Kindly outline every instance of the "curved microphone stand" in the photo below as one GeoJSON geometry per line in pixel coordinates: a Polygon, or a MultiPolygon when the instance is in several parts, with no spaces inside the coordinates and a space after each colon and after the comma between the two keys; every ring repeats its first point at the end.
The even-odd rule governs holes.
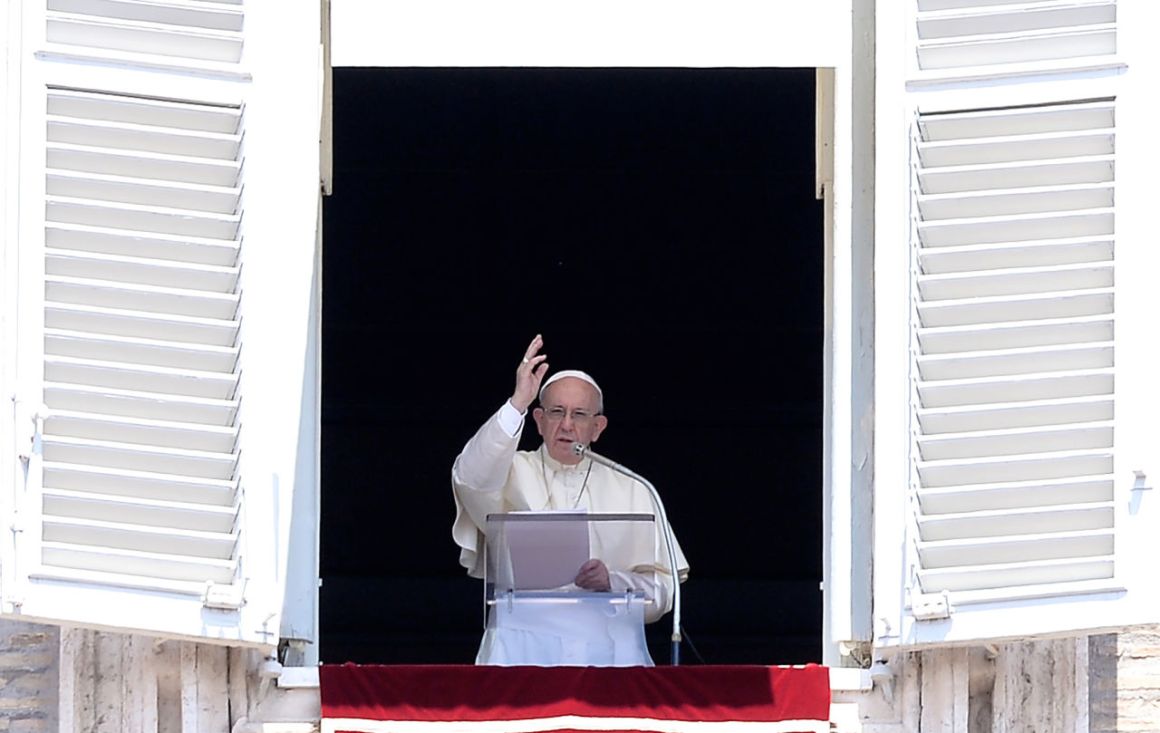
{"type": "Polygon", "coordinates": [[[658,517],[662,524],[662,531],[670,564],[670,570],[673,580],[673,628],[671,636],[671,664],[677,666],[680,662],[680,648],[682,639],[680,622],[681,612],[680,594],[681,590],[679,572],[672,533],[663,503],[654,485],[646,479],[630,469],[606,457],[594,452],[587,445],[577,442],[572,445],[573,454],[590,459],[639,482],[647,488],[657,512],[658,517]]]}

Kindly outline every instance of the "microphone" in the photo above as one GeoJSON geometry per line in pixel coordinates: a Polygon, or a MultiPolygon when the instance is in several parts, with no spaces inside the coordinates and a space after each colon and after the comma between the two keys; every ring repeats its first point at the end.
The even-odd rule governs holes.
{"type": "Polygon", "coordinates": [[[572,452],[581,458],[586,457],[615,471],[647,484],[645,480],[630,469],[602,455],[596,453],[587,446],[579,442],[572,443],[572,452]]]}
{"type": "Polygon", "coordinates": [[[665,543],[673,581],[673,629],[671,637],[671,662],[673,666],[679,666],[680,648],[682,638],[680,622],[681,612],[680,596],[681,588],[674,538],[663,503],[657,490],[651,482],[625,466],[591,450],[587,445],[575,441],[572,445],[572,452],[581,458],[586,457],[638,482],[647,489],[662,526],[661,530],[665,543]]]}

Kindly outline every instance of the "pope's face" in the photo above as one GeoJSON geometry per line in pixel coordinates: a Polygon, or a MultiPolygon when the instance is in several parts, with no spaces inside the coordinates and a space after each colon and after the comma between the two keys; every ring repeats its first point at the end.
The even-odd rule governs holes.
{"type": "Polygon", "coordinates": [[[567,377],[554,382],[545,390],[541,406],[536,408],[533,414],[539,433],[543,439],[549,454],[560,463],[573,465],[582,459],[573,452],[573,443],[579,442],[587,445],[596,441],[607,424],[607,419],[602,415],[597,414],[599,409],[599,395],[591,385],[579,378],[567,377]]]}

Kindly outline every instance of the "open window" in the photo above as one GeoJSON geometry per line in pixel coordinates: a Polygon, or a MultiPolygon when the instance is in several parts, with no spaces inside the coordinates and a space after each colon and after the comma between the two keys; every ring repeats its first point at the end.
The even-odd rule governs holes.
{"type": "MultiPolygon", "coordinates": [[[[602,383],[610,425],[599,446],[656,483],[693,570],[684,595],[684,625],[698,652],[686,646],[684,660],[718,662],[818,661],[820,654],[821,395],[823,284],[822,207],[814,193],[814,69],[580,68],[339,68],[335,72],[336,190],[326,201],[325,387],[322,657],[328,661],[469,662],[479,644],[480,586],[459,567],[451,540],[450,467],[456,453],[511,392],[512,365],[534,334],[542,331],[552,369],[584,368],[602,383]]],[[[650,626],[655,660],[666,660],[669,632],[666,620],[650,626]]],[[[535,451],[541,441],[529,416],[520,448],[535,451]]]]}

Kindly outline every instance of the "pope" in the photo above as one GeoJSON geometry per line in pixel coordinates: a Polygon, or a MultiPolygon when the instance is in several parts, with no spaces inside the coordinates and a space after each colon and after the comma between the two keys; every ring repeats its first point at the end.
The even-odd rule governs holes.
{"type": "MultiPolygon", "coordinates": [[[[451,472],[456,513],[452,534],[460,549],[460,561],[471,576],[482,577],[486,521],[488,514],[535,511],[568,511],[594,513],[656,515],[650,495],[642,484],[573,451],[574,444],[594,444],[608,426],[602,390],[591,375],[577,370],[558,371],[550,376],[543,338],[537,334],[526,349],[516,371],[513,395],[475,432],[455,461],[451,472]],[[517,450],[527,412],[538,398],[539,405],[530,410],[542,443],[534,452],[517,450]]],[[[583,604],[507,608],[502,604],[492,607],[476,662],[482,664],[564,664],[620,666],[653,664],[644,641],[642,624],[628,615],[609,615],[601,605],[583,604]]],[[[590,558],[577,568],[573,583],[577,588],[594,592],[637,592],[645,596],[644,621],[654,622],[671,609],[674,577],[663,542],[656,533],[623,533],[612,523],[590,523],[590,558]]],[[[677,544],[677,580],[684,582],[688,566],[677,544]]]]}

